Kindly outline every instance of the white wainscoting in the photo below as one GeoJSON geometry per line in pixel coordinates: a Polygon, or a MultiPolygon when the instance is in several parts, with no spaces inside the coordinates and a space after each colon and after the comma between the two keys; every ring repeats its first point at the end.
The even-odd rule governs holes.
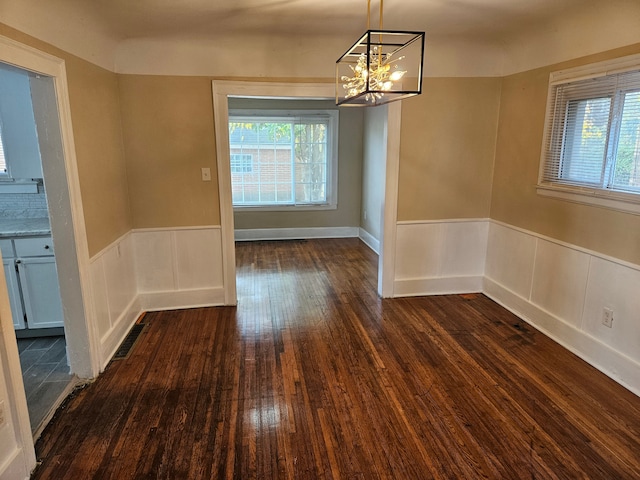
{"type": "Polygon", "coordinates": [[[221,227],[196,227],[173,229],[142,229],[133,231],[133,239],[140,303],[144,311],[224,305],[221,234],[221,227]]]}
{"type": "Polygon", "coordinates": [[[640,267],[499,222],[490,221],[487,257],[483,292],[550,337],[635,393],[640,395],[640,267]],[[604,307],[614,310],[613,329],[602,325],[604,307]]]}
{"type": "Polygon", "coordinates": [[[101,369],[105,368],[107,364],[141,312],[137,294],[137,285],[132,238],[132,234],[128,233],[93,257],[90,262],[91,286],[93,291],[95,315],[100,339],[101,369]]]}
{"type": "Polygon", "coordinates": [[[219,226],[186,228],[133,230],[116,241],[91,259],[91,282],[94,295],[94,305],[101,345],[101,361],[104,368],[140,314],[145,311],[224,305],[221,238],[219,226]]]}
{"type": "Polygon", "coordinates": [[[449,220],[422,222],[398,222],[397,227],[394,292],[395,297],[441,294],[482,292],[483,278],[488,236],[488,219],[473,219],[471,220],[449,220]]]}

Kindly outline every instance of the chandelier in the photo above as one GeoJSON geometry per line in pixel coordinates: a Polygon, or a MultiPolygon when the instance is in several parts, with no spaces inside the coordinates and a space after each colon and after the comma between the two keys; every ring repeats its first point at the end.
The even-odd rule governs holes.
{"type": "Polygon", "coordinates": [[[424,32],[418,32],[383,30],[383,0],[380,0],[380,25],[378,30],[370,30],[370,0],[368,0],[367,30],[359,40],[336,61],[336,104],[348,106],[373,106],[387,103],[420,94],[422,89],[422,72],[424,49],[424,32]]]}

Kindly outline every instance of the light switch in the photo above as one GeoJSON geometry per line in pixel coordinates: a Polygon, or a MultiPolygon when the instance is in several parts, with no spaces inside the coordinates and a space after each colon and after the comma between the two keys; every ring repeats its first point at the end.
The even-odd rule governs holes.
{"type": "Polygon", "coordinates": [[[211,172],[210,168],[201,168],[202,180],[203,181],[211,181],[211,172]]]}

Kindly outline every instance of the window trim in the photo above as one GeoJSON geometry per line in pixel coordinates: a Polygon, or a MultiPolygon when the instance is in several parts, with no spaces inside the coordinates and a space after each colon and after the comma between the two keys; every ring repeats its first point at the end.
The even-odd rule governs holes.
{"type": "MultiPolygon", "coordinates": [[[[232,200],[232,207],[234,211],[248,212],[253,211],[272,212],[334,210],[338,209],[338,173],[339,117],[339,111],[335,109],[284,109],[280,110],[266,109],[229,109],[228,114],[228,124],[232,121],[233,117],[244,117],[267,118],[271,119],[278,118],[287,119],[299,117],[308,117],[320,116],[329,118],[327,149],[328,154],[327,169],[327,202],[312,204],[285,204],[279,205],[275,204],[261,205],[234,205],[232,200]]],[[[229,143],[230,151],[234,146],[229,143]]]]}
{"type": "Polygon", "coordinates": [[[539,172],[536,193],[542,196],[559,199],[575,203],[606,208],[631,214],[640,215],[640,193],[634,193],[588,186],[581,186],[543,180],[547,158],[546,146],[550,140],[551,131],[550,124],[553,119],[554,93],[557,86],[572,82],[598,78],[632,71],[640,69],[640,54],[632,55],[558,71],[550,73],[544,127],[539,166],[539,172]]]}

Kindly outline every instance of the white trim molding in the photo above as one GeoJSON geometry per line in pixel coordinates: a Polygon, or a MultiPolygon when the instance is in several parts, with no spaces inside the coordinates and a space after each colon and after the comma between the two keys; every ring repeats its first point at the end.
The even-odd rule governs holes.
{"type": "Polygon", "coordinates": [[[178,291],[155,292],[139,293],[139,301],[143,311],[157,311],[219,306],[224,306],[224,291],[222,287],[211,287],[213,288],[193,289],[178,291]]]}
{"type": "Polygon", "coordinates": [[[376,238],[370,233],[363,228],[359,228],[358,236],[371,250],[377,254],[381,253],[380,252],[380,241],[376,238]]]}
{"type": "Polygon", "coordinates": [[[270,240],[290,240],[320,238],[350,238],[359,236],[359,227],[310,227],[308,228],[284,228],[262,229],[239,229],[235,230],[235,241],[270,240]]]}
{"type": "Polygon", "coordinates": [[[636,215],[640,215],[640,195],[633,193],[629,193],[600,189],[590,189],[582,187],[573,187],[543,184],[536,187],[536,191],[539,195],[585,205],[597,206],[603,208],[619,211],[636,215]]]}

